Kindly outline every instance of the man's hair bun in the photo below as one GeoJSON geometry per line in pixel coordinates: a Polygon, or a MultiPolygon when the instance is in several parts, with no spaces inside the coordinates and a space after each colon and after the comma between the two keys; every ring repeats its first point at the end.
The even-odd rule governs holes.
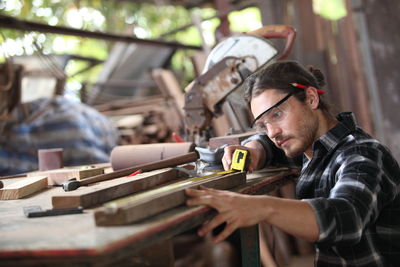
{"type": "Polygon", "coordinates": [[[314,67],[314,66],[309,65],[307,68],[315,78],[318,84],[319,88],[323,87],[325,84],[325,79],[324,75],[321,71],[320,69],[314,67]]]}

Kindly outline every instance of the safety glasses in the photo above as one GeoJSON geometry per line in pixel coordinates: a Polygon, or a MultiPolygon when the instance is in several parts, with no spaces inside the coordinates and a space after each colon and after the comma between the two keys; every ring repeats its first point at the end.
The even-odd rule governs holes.
{"type": "Polygon", "coordinates": [[[282,104],[290,98],[290,97],[294,94],[290,93],[285,96],[285,97],[269,108],[256,117],[252,123],[251,127],[256,129],[257,131],[266,132],[267,132],[267,125],[270,124],[276,124],[280,122],[286,118],[287,114],[288,113],[286,108],[282,107],[282,104]]]}

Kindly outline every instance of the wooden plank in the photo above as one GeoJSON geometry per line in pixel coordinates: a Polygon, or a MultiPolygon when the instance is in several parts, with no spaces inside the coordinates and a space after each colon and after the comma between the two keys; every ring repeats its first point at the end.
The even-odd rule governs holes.
{"type": "Polygon", "coordinates": [[[96,225],[100,226],[121,225],[131,223],[138,220],[154,215],[158,213],[178,206],[184,204],[186,197],[184,191],[187,188],[194,188],[200,185],[220,189],[229,189],[245,183],[246,179],[245,173],[242,172],[213,177],[198,177],[189,179],[163,187],[118,200],[108,203],[103,207],[96,210],[94,215],[95,217],[96,225]]]}
{"type": "Polygon", "coordinates": [[[242,141],[251,136],[257,133],[255,132],[245,132],[247,133],[236,134],[224,136],[210,138],[209,143],[209,148],[211,149],[215,149],[221,146],[226,145],[240,145],[241,141],[242,141]]]}
{"type": "Polygon", "coordinates": [[[162,105],[165,101],[164,97],[158,95],[154,96],[150,96],[145,98],[126,98],[118,100],[110,101],[104,104],[99,104],[92,106],[100,112],[104,112],[113,110],[117,110],[122,108],[133,107],[154,106],[158,106],[162,105]]]}
{"type": "Polygon", "coordinates": [[[84,208],[91,207],[121,197],[134,193],[152,188],[158,185],[179,179],[183,177],[184,174],[175,169],[168,168],[139,174],[133,177],[128,177],[118,178],[113,180],[105,181],[95,185],[87,187],[81,187],[74,191],[70,192],[62,192],[62,194],[53,196],[52,199],[52,204],[54,209],[71,208],[80,206],[84,208]]]}
{"type": "Polygon", "coordinates": [[[184,116],[184,94],[182,89],[180,85],[173,72],[169,70],[161,69],[154,69],[152,72],[152,76],[161,92],[169,99],[172,98],[175,104],[176,110],[182,119],[184,116]]]}
{"type": "Polygon", "coordinates": [[[78,168],[74,169],[68,168],[69,169],[65,168],[61,169],[51,170],[40,172],[42,171],[29,173],[27,175],[28,177],[39,176],[44,176],[48,177],[48,185],[60,185],[64,182],[72,178],[76,178],[77,180],[81,180],[92,177],[93,176],[100,175],[104,173],[104,168],[98,168],[86,169],[78,168]]]}
{"type": "Polygon", "coordinates": [[[170,158],[145,164],[138,165],[131,167],[122,169],[109,173],[102,175],[97,175],[93,177],[81,181],[81,186],[99,182],[113,179],[128,175],[138,170],[146,171],[150,171],[158,169],[170,167],[196,161],[198,158],[197,152],[191,152],[189,153],[170,158]]]}
{"type": "Polygon", "coordinates": [[[19,199],[32,194],[40,191],[46,188],[47,188],[47,176],[38,176],[34,177],[31,177],[25,178],[22,180],[11,184],[1,189],[0,190],[0,199],[3,200],[12,200],[19,199]]]}
{"type": "Polygon", "coordinates": [[[25,173],[22,173],[18,174],[4,176],[0,176],[0,179],[5,180],[5,179],[9,179],[20,178],[27,177],[27,174],[25,173]]]}
{"type": "Polygon", "coordinates": [[[117,109],[115,110],[103,111],[102,114],[108,116],[119,116],[128,115],[139,114],[143,114],[154,111],[161,111],[159,112],[165,111],[166,105],[161,103],[162,104],[156,105],[152,105],[136,107],[130,107],[117,109]]]}
{"type": "Polygon", "coordinates": [[[141,144],[129,145],[117,146],[113,148],[110,155],[110,159],[112,167],[115,171],[133,166],[143,165],[144,164],[174,157],[193,151],[195,146],[192,142],[171,143],[163,142],[165,143],[141,144]]]}

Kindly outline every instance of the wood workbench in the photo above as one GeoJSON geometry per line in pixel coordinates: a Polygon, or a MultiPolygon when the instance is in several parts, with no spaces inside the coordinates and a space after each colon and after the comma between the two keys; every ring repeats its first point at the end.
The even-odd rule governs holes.
{"type": "MultiPolygon", "coordinates": [[[[101,227],[95,225],[93,214],[93,209],[85,209],[84,214],[79,214],[33,218],[26,218],[22,211],[24,206],[38,205],[45,209],[51,209],[51,197],[61,191],[61,187],[55,187],[23,199],[17,200],[6,200],[0,201],[0,266],[16,266],[29,265],[52,266],[107,266],[132,255],[149,246],[171,238],[176,235],[196,227],[214,215],[215,211],[203,206],[189,208],[185,206],[178,207],[133,224],[123,226],[101,227]]],[[[249,194],[264,194],[274,190],[297,176],[297,170],[286,170],[270,171],[248,175],[246,184],[233,190],[249,194]]],[[[242,240],[242,264],[248,266],[259,266],[258,233],[258,227],[242,228],[240,231],[244,233],[242,240]]],[[[4,180],[5,184],[11,181],[4,180]]]]}

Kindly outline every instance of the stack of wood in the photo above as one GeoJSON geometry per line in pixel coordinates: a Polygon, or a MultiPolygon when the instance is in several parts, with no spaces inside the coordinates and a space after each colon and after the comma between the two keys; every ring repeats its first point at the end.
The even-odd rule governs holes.
{"type": "Polygon", "coordinates": [[[122,100],[107,104],[95,107],[99,111],[113,120],[119,132],[119,145],[140,144],[158,143],[169,142],[173,142],[172,136],[172,132],[177,132],[181,131],[183,124],[181,118],[176,112],[175,108],[171,104],[162,97],[153,97],[148,99],[138,100],[122,100]]]}
{"type": "Polygon", "coordinates": [[[151,111],[143,114],[132,115],[119,119],[116,123],[120,135],[119,138],[119,145],[140,144],[160,143],[172,141],[171,136],[172,131],[167,124],[163,113],[155,111],[151,111]]]}
{"type": "Polygon", "coordinates": [[[94,106],[99,111],[115,121],[120,134],[119,145],[142,144],[170,142],[174,141],[172,137],[172,132],[181,133],[184,129],[183,118],[184,114],[183,110],[184,100],[183,90],[181,89],[177,80],[172,71],[161,69],[153,69],[152,76],[161,94],[141,99],[135,98],[114,101],[110,103],[94,106]]]}

